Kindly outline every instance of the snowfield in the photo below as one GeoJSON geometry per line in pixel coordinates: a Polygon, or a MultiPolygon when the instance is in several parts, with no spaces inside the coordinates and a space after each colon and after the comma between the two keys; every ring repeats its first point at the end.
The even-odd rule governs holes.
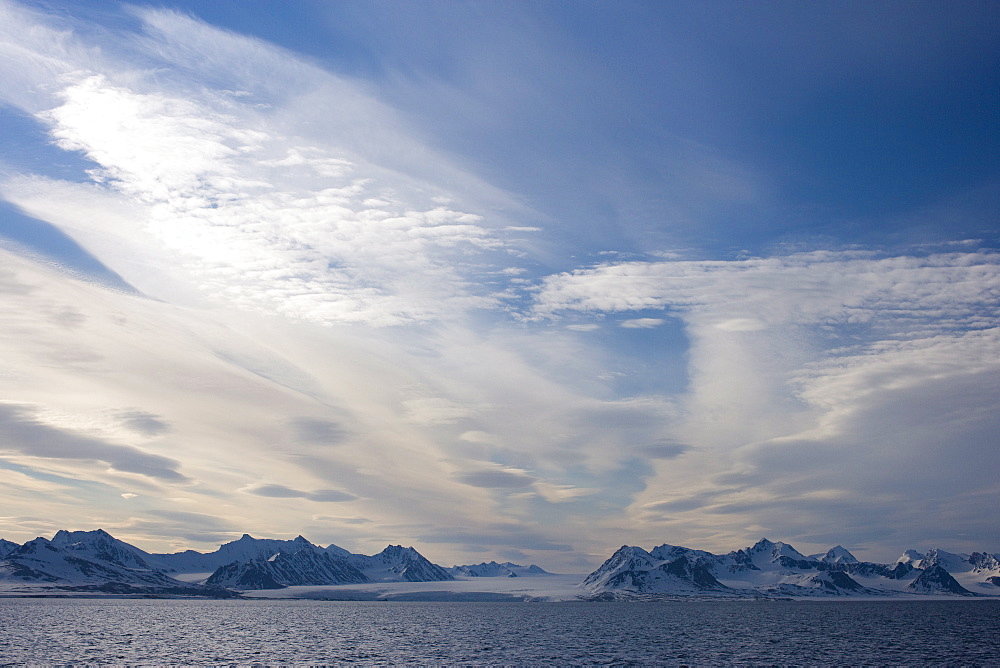
{"type": "Polygon", "coordinates": [[[456,601],[569,601],[588,599],[590,594],[580,586],[584,576],[580,574],[549,574],[514,578],[504,577],[459,577],[449,582],[401,582],[327,586],[318,587],[296,586],[273,590],[261,590],[243,593],[245,598],[300,598],[321,600],[456,601]]]}

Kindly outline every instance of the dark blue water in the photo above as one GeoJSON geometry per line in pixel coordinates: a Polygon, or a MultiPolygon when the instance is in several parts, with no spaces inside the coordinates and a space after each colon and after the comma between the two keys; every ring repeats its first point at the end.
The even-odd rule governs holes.
{"type": "Polygon", "coordinates": [[[700,665],[747,664],[1000,665],[1000,601],[807,602],[761,601],[630,603],[445,603],[383,602],[0,599],[0,665],[77,663],[146,664],[476,664],[555,665],[578,664],[700,665]]]}

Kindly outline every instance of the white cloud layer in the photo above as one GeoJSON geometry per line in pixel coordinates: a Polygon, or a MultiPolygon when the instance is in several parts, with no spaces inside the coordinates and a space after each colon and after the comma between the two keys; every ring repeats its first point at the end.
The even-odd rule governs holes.
{"type": "MultiPolygon", "coordinates": [[[[148,33],[138,43],[145,58],[165,58],[174,75],[196,65],[202,76],[255,86],[253,92],[212,89],[156,69],[141,70],[89,52],[69,37],[33,24],[18,9],[7,7],[8,48],[20,60],[44,61],[33,87],[44,89],[55,106],[39,109],[38,98],[26,105],[15,92],[7,97],[46,124],[56,145],[95,162],[90,178],[133,208],[130,229],[117,224],[112,232],[133,242],[136,234],[149,234],[210,297],[253,310],[267,311],[314,322],[361,322],[382,325],[441,318],[454,311],[496,305],[497,297],[472,279],[493,270],[487,253],[505,249],[501,234],[485,225],[482,216],[448,207],[446,190],[393,170],[396,159],[379,165],[357,155],[359,122],[382,123],[368,131],[381,133],[403,153],[421,150],[430,164],[443,162],[395,130],[392,112],[340,80],[271,47],[223,33],[174,13],[143,11],[148,33]],[[248,60],[262,68],[253,80],[245,80],[248,60]],[[317,108],[325,110],[321,131],[312,129],[317,108]],[[279,89],[265,72],[284,81],[279,89]]],[[[31,196],[8,183],[7,198],[38,215],[53,196],[44,180],[34,179],[31,196]]],[[[9,82],[16,74],[16,59],[0,74],[9,82]]],[[[95,233],[78,220],[77,237],[95,233]]]]}

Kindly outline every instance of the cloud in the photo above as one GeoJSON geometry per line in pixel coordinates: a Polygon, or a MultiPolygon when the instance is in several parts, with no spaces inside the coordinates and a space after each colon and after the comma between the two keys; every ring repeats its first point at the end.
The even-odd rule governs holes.
{"type": "Polygon", "coordinates": [[[139,545],[147,545],[151,542],[163,545],[161,554],[187,549],[183,546],[193,543],[203,544],[213,550],[221,544],[238,538],[244,531],[226,520],[213,514],[165,509],[152,509],[144,512],[142,517],[130,517],[124,521],[106,525],[106,529],[118,538],[139,545]]]}
{"type": "Polygon", "coordinates": [[[4,450],[40,458],[102,461],[121,472],[136,473],[169,482],[184,482],[188,478],[177,471],[181,462],[159,455],[151,454],[132,446],[116,444],[57,427],[43,419],[39,412],[28,406],[0,403],[0,441],[4,450]]]}
{"type": "Polygon", "coordinates": [[[420,541],[430,543],[438,543],[465,544],[478,547],[502,546],[528,550],[553,551],[569,551],[573,548],[567,544],[555,542],[541,532],[521,525],[515,526],[484,522],[478,530],[442,530],[424,533],[419,536],[420,541]]]}
{"type": "Polygon", "coordinates": [[[924,257],[878,257],[875,253],[857,252],[811,252],[782,257],[736,261],[631,262],[602,265],[546,278],[533,310],[542,315],[579,311],[622,312],[657,308],[711,316],[715,327],[732,332],[756,331],[770,324],[790,323],[817,325],[879,323],[898,323],[900,319],[927,327],[975,326],[989,316],[989,306],[1000,288],[1000,260],[991,252],[937,254],[924,257]]]}
{"type": "Polygon", "coordinates": [[[295,433],[295,438],[298,442],[331,445],[335,445],[341,443],[347,438],[347,434],[342,425],[334,421],[316,418],[303,418],[290,419],[290,425],[295,433]]]}
{"type": "Polygon", "coordinates": [[[677,443],[658,443],[638,447],[638,451],[648,457],[655,459],[673,459],[682,455],[686,452],[690,450],[690,446],[677,443]]]}
{"type": "Polygon", "coordinates": [[[272,145],[283,140],[261,119],[234,116],[213,110],[215,100],[191,101],[114,85],[103,76],[92,76],[62,91],[62,104],[42,116],[62,149],[81,151],[101,167],[92,173],[97,182],[114,189],[145,210],[144,228],[179,256],[205,292],[247,308],[264,309],[315,322],[352,321],[387,324],[440,317],[443,305],[486,306],[495,303],[488,295],[474,295],[469,284],[454,268],[468,263],[476,252],[500,248],[501,244],[476,215],[440,207],[420,209],[378,190],[360,166],[319,146],[282,148],[272,145]],[[468,260],[454,262],[454,252],[465,253],[468,260]]]}
{"type": "Polygon", "coordinates": [[[426,425],[454,423],[470,415],[472,411],[470,408],[446,398],[438,397],[424,397],[405,400],[403,405],[410,420],[417,423],[426,425]]]}
{"type": "MultiPolygon", "coordinates": [[[[177,258],[173,271],[183,270],[206,295],[247,309],[264,310],[318,323],[353,322],[386,325],[437,319],[471,307],[494,307],[499,299],[476,280],[481,273],[501,274],[491,254],[506,251],[502,221],[487,223],[480,214],[448,207],[444,191],[395,169],[400,155],[419,153],[421,165],[432,165],[479,192],[498,193],[456,170],[403,132],[395,113],[360,91],[358,86],[304,63],[286,51],[222,31],[173,12],[136,10],[148,31],[142,38],[126,40],[99,56],[80,44],[73,33],[56,33],[42,16],[11,6],[5,8],[29,39],[7,35],[22,59],[54,51],[52,65],[30,70],[54,105],[46,109],[13,100],[45,124],[58,147],[81,154],[96,165],[89,174],[99,188],[133,207],[134,218],[118,236],[149,235],[177,258]],[[141,60],[158,61],[162,68],[188,77],[143,75],[131,67],[132,48],[141,60]],[[387,144],[381,153],[364,143],[365,158],[350,147],[361,126],[365,135],[385,137],[387,144]],[[316,132],[313,117],[317,108],[325,109],[321,131],[316,132]],[[283,85],[273,87],[262,72],[272,72],[283,85]],[[254,76],[248,76],[247,63],[255,63],[254,76]],[[244,93],[231,93],[234,82],[244,93]]],[[[8,198],[34,210],[46,207],[8,183],[8,198]]]]}
{"type": "Polygon", "coordinates": [[[157,436],[170,430],[170,425],[157,416],[143,411],[135,410],[120,412],[118,416],[126,427],[143,435],[148,436],[157,436]]]}
{"type": "Polygon", "coordinates": [[[456,474],[455,479],[464,484],[491,489],[515,489],[531,487],[536,482],[535,478],[529,475],[525,471],[514,469],[490,468],[456,474]]]}
{"type": "Polygon", "coordinates": [[[548,278],[539,294],[536,312],[554,318],[658,308],[683,321],[690,342],[687,391],[678,398],[680,413],[667,426],[666,450],[640,449],[652,461],[652,472],[629,511],[638,524],[691,535],[691,541],[728,549],[748,539],[745,527],[754,523],[769,534],[819,536],[814,527],[840,522],[875,542],[875,532],[860,529],[876,505],[883,519],[878,529],[904,543],[930,531],[911,509],[932,503],[959,524],[980,528],[980,513],[967,503],[997,490],[996,483],[972,470],[986,455],[1000,389],[995,388],[1000,356],[1000,260],[996,254],[982,251],[894,257],[860,252],[815,252],[783,257],[707,262],[678,261],[613,263],[548,278]]]}
{"type": "Polygon", "coordinates": [[[501,445],[501,440],[494,435],[486,432],[473,430],[460,434],[458,438],[463,441],[471,443],[493,445],[501,445]]]}
{"type": "Polygon", "coordinates": [[[541,481],[535,481],[534,488],[539,495],[549,503],[565,503],[572,502],[582,497],[599,494],[602,490],[594,488],[586,488],[569,485],[564,485],[552,484],[541,481]]]}
{"type": "Polygon", "coordinates": [[[357,496],[342,491],[327,489],[308,492],[291,488],[278,484],[257,484],[245,488],[241,491],[254,495],[271,498],[301,498],[318,502],[331,502],[335,503],[358,500],[357,496]]]}
{"type": "MultiPolygon", "coordinates": [[[[933,506],[948,525],[989,533],[975,511],[998,490],[971,462],[987,460],[996,403],[998,259],[970,243],[897,255],[859,250],[695,261],[688,250],[639,248],[766,200],[777,192],[759,175],[687,138],[664,139],[666,162],[651,164],[657,194],[622,179],[622,160],[579,162],[575,176],[544,161],[517,175],[542,192],[558,181],[570,183],[543,230],[538,215],[434,148],[476,133],[413,131],[414,107],[398,112],[377,98],[406,103],[392,83],[352,81],[278,47],[216,28],[175,12],[138,8],[117,28],[100,28],[0,1],[0,100],[30,116],[74,166],[42,175],[4,170],[0,194],[19,210],[69,235],[100,266],[72,273],[0,248],[0,396],[9,397],[0,427],[11,470],[0,490],[0,504],[18,517],[48,511],[67,520],[132,527],[133,535],[182,547],[254,533],[268,535],[304,532],[366,544],[427,539],[470,553],[478,548],[566,551],[571,545],[596,563],[620,543],[680,542],[728,550],[760,535],[815,537],[838,522],[867,538],[895,523],[931,531],[919,508],[933,506]],[[600,251],[588,226],[607,217],[652,221],[621,251],[600,251]],[[551,268],[578,267],[579,257],[600,258],[600,264],[539,278],[551,268]],[[630,331],[657,327],[655,338],[630,331]]],[[[414,86],[438,115],[443,86],[422,80],[414,86]]],[[[553,152],[551,144],[502,148],[510,160],[553,152]]],[[[570,57],[556,70],[578,76],[578,62],[570,57]]]]}
{"type": "Polygon", "coordinates": [[[639,318],[626,320],[620,323],[620,327],[631,329],[650,329],[655,328],[663,324],[665,320],[658,318],[639,318]]]}
{"type": "Polygon", "coordinates": [[[751,318],[735,318],[730,320],[726,320],[713,325],[718,329],[731,332],[746,332],[759,331],[766,328],[766,324],[758,320],[751,318]]]}

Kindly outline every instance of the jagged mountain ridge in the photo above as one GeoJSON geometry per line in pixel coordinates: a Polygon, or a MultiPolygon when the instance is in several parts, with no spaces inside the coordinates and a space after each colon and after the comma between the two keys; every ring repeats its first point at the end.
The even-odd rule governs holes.
{"type": "MultiPolygon", "coordinates": [[[[235,562],[246,562],[268,558],[280,552],[290,554],[303,550],[316,551],[324,549],[311,543],[301,535],[292,540],[270,539],[258,539],[244,533],[240,539],[223,544],[215,551],[208,553],[203,553],[192,550],[171,554],[150,554],[149,561],[165,572],[190,573],[210,573],[225,565],[235,562]]],[[[325,549],[333,556],[341,556],[351,554],[342,548],[332,544],[325,549]]]]}
{"type": "Polygon", "coordinates": [[[3,539],[0,539],[0,559],[4,558],[8,553],[12,552],[16,548],[20,547],[20,545],[11,541],[3,539]]]}
{"type": "MultiPolygon", "coordinates": [[[[265,572],[282,585],[319,584],[343,584],[385,581],[440,581],[453,579],[445,569],[430,562],[411,547],[391,545],[376,555],[353,554],[334,544],[322,548],[299,536],[293,540],[260,539],[244,534],[240,539],[221,545],[219,549],[208,554],[190,551],[173,554],[152,554],[152,561],[168,572],[216,574],[220,568],[227,567],[227,578],[234,578],[249,583],[254,578],[237,574],[241,570],[251,570],[262,576],[265,572]]],[[[214,581],[223,582],[221,573],[214,581]]]]}
{"type": "Polygon", "coordinates": [[[175,558],[170,555],[158,555],[160,562],[179,569],[187,568],[189,572],[203,572],[193,569],[216,566],[205,583],[244,590],[278,588],[287,586],[356,584],[370,582],[409,582],[442,581],[454,579],[445,569],[430,562],[411,547],[391,545],[375,556],[353,554],[344,549],[332,544],[324,548],[313,544],[301,536],[291,541],[268,539],[257,539],[245,534],[240,539],[223,545],[214,553],[181,553],[175,558]]]}
{"type": "Polygon", "coordinates": [[[446,569],[432,563],[417,552],[414,548],[391,544],[378,554],[373,556],[353,555],[347,558],[350,563],[364,573],[371,582],[407,581],[412,582],[443,581],[455,579],[446,569]]]}
{"type": "Polygon", "coordinates": [[[151,555],[129,544],[115,538],[103,530],[99,529],[94,531],[73,531],[59,530],[51,540],[52,545],[59,547],[85,559],[108,562],[135,571],[158,571],[150,562],[151,555]]]}
{"type": "Polygon", "coordinates": [[[231,593],[223,589],[182,582],[148,566],[141,557],[141,551],[102,532],[61,532],[51,541],[41,537],[31,540],[6,553],[0,561],[0,581],[9,586],[16,592],[27,593],[44,590],[55,592],[68,591],[169,596],[195,596],[228,597],[231,593]]]}
{"type": "Polygon", "coordinates": [[[598,598],[648,598],[662,596],[762,597],[789,596],[870,596],[917,594],[965,595],[998,595],[997,584],[1000,580],[1000,557],[986,553],[959,555],[935,549],[923,554],[909,550],[894,565],[858,561],[846,548],[838,546],[821,555],[804,556],[788,544],[762,539],[754,545],[722,555],[671,545],[662,545],[649,551],[635,546],[622,546],[599,568],[584,579],[582,587],[598,598]]]}
{"type": "Polygon", "coordinates": [[[548,575],[548,572],[533,564],[526,567],[510,562],[497,563],[496,560],[477,564],[452,566],[448,571],[454,575],[468,577],[506,577],[510,578],[523,576],[548,575]]]}
{"type": "Polygon", "coordinates": [[[299,536],[293,540],[257,539],[247,534],[208,554],[190,550],[174,554],[151,554],[115,538],[103,530],[92,531],[58,531],[51,541],[40,537],[21,545],[8,541],[0,542],[0,581],[38,587],[47,585],[84,590],[88,587],[105,586],[122,589],[139,587],[182,590],[191,595],[211,595],[227,590],[275,589],[296,585],[332,585],[377,582],[416,582],[453,580],[453,576],[445,569],[429,561],[412,548],[392,544],[373,556],[353,554],[335,545],[320,547],[299,536]]]}
{"type": "Polygon", "coordinates": [[[810,555],[809,559],[815,559],[830,564],[858,563],[858,559],[845,548],[839,545],[832,548],[824,554],[810,555]]]}
{"type": "MultiPolygon", "coordinates": [[[[64,595],[67,591],[98,595],[183,596],[234,596],[233,591],[279,589],[290,586],[364,585],[495,578],[495,584],[482,584],[510,592],[508,572],[518,575],[547,574],[539,567],[493,562],[444,569],[428,561],[414,549],[392,544],[375,556],[355,555],[337,546],[319,547],[300,536],[293,540],[256,539],[248,535],[224,545],[213,553],[183,552],[172,555],[151,555],[102,531],[58,531],[51,541],[41,537],[21,545],[0,539],[0,595],[64,595]],[[209,573],[200,569],[227,560],[209,573]]],[[[861,562],[840,545],[821,555],[804,556],[789,544],[762,539],[752,546],[720,555],[701,550],[665,544],[649,550],[625,545],[595,571],[586,577],[572,597],[613,600],[667,597],[746,597],[985,595],[1000,596],[1000,555],[983,552],[956,554],[937,549],[922,552],[908,550],[893,564],[861,562]]]]}
{"type": "Polygon", "coordinates": [[[220,567],[204,582],[209,585],[220,586],[240,590],[276,589],[296,585],[323,585],[352,584],[368,582],[368,578],[345,559],[320,550],[299,549],[289,552],[281,551],[265,559],[258,558],[247,561],[235,561],[220,567]]]}

